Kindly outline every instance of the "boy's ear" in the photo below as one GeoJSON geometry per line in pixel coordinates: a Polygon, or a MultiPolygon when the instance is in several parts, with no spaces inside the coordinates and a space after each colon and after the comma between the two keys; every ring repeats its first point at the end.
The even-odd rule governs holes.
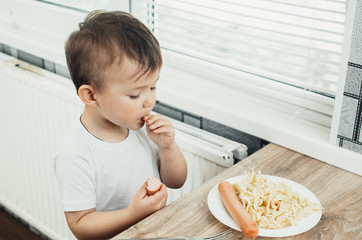
{"type": "Polygon", "coordinates": [[[89,106],[96,106],[97,104],[97,102],[95,96],[95,92],[91,85],[83,84],[85,85],[81,85],[78,90],[78,94],[82,102],[89,106]]]}

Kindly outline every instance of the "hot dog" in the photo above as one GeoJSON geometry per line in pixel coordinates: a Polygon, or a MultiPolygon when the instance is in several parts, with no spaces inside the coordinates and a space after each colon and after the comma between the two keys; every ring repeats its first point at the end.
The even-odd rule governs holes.
{"type": "Polygon", "coordinates": [[[249,238],[257,238],[258,234],[259,227],[258,226],[247,211],[243,206],[237,197],[235,192],[230,182],[224,181],[218,185],[219,194],[225,207],[227,211],[231,217],[236,223],[240,228],[245,236],[249,238]]]}
{"type": "Polygon", "coordinates": [[[146,192],[147,190],[147,195],[149,195],[149,196],[154,194],[160,190],[161,186],[161,181],[158,179],[154,177],[152,177],[147,181],[146,192]]]}

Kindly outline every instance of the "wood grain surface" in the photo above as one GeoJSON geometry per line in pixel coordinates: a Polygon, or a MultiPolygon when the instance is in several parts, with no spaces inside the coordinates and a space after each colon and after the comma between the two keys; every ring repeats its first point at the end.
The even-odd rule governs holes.
{"type": "MultiPolygon", "coordinates": [[[[204,237],[218,233],[229,228],[217,220],[210,212],[207,205],[207,197],[211,188],[221,181],[228,178],[241,175],[247,170],[253,168],[263,174],[278,176],[292,180],[306,187],[316,195],[324,208],[321,220],[315,227],[304,233],[294,236],[274,239],[311,239],[362,239],[362,177],[357,175],[274,144],[270,144],[262,149],[226,170],[205,183],[201,186],[121,233],[112,239],[121,239],[178,236],[184,236],[188,237],[199,236],[204,237]]],[[[233,230],[233,239],[247,239],[241,232],[233,230]]],[[[259,237],[256,239],[271,239],[264,237],[259,237]]]]}

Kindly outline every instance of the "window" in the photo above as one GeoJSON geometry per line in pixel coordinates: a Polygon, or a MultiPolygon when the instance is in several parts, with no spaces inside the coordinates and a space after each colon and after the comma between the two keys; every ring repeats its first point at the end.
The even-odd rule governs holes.
{"type": "Polygon", "coordinates": [[[224,66],[234,72],[232,78],[237,80],[227,82],[223,79],[216,79],[212,81],[221,81],[226,85],[230,84],[230,88],[238,88],[242,91],[253,92],[260,97],[271,98],[265,104],[270,105],[270,100],[277,101],[279,105],[295,105],[286,112],[316,122],[324,126],[330,126],[334,97],[336,92],[343,46],[345,19],[347,5],[346,1],[312,0],[295,0],[291,1],[271,0],[222,1],[210,0],[196,1],[188,0],[150,0],[134,6],[138,10],[137,14],[153,31],[165,51],[186,56],[219,66],[224,66]]]}
{"type": "Polygon", "coordinates": [[[70,33],[76,29],[79,22],[83,21],[84,17],[91,8],[112,9],[116,9],[125,11],[129,11],[129,0],[93,0],[89,1],[71,0],[11,0],[13,1],[0,0],[1,7],[0,12],[0,42],[15,48],[45,59],[60,65],[66,66],[64,50],[64,43],[70,33]]]}
{"type": "Polygon", "coordinates": [[[329,95],[335,94],[343,42],[346,6],[346,2],[342,1],[308,0],[279,1],[261,0],[227,1],[206,0],[201,1],[183,0],[155,0],[145,3],[146,17],[148,23],[160,41],[162,47],[198,58],[268,78],[275,81],[281,81],[299,87],[306,88],[329,95]]]}

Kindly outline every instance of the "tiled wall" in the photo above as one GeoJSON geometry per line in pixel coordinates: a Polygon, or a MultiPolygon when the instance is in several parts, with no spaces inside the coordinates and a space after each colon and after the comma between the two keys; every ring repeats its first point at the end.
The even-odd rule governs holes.
{"type": "Polygon", "coordinates": [[[342,107],[337,138],[338,136],[339,146],[362,154],[362,130],[361,132],[362,119],[361,115],[362,109],[362,1],[357,1],[355,20],[352,36],[352,40],[348,65],[346,79],[345,87],[343,95],[342,107]]]}
{"type": "MultiPolygon", "coordinates": [[[[248,148],[248,154],[250,155],[264,146],[269,143],[261,139],[221,124],[211,120],[168,105],[165,103],[157,101],[155,106],[154,111],[169,117],[193,126],[215,134],[232,140],[238,142],[245,144],[248,148]]],[[[70,79],[70,75],[67,67],[60,65],[54,63],[11,47],[0,43],[0,51],[7,54],[19,59],[30,63],[39,67],[58,74],[70,79]]]]}

